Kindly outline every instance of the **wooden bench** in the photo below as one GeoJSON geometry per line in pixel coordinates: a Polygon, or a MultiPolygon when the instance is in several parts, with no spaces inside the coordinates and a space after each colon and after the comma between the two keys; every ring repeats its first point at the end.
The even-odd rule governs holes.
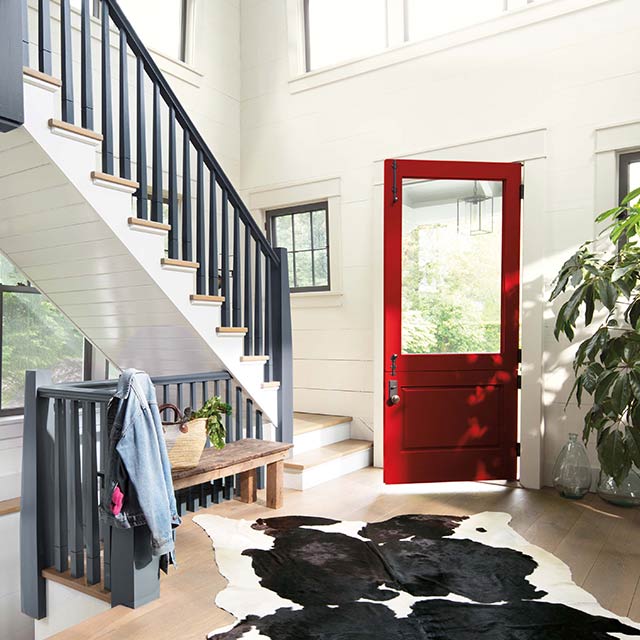
{"type": "Polygon", "coordinates": [[[192,469],[172,472],[174,489],[178,490],[236,474],[240,474],[240,498],[243,502],[252,503],[257,500],[257,468],[267,465],[267,478],[266,497],[267,507],[275,509],[281,508],[283,501],[284,461],[293,445],[288,443],[275,442],[253,439],[244,439],[227,444],[221,451],[210,447],[204,450],[199,465],[192,469]]]}

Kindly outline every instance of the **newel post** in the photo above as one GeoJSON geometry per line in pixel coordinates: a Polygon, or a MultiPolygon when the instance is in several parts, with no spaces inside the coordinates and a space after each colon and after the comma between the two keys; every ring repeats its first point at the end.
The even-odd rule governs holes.
{"type": "Polygon", "coordinates": [[[287,250],[283,248],[274,248],[279,258],[279,264],[271,263],[272,301],[273,355],[273,375],[275,380],[280,381],[280,388],[278,392],[279,439],[284,442],[293,442],[293,378],[292,333],[288,262],[287,250]]]}
{"type": "Polygon", "coordinates": [[[21,611],[36,620],[46,617],[46,600],[45,581],[42,576],[42,570],[53,564],[53,436],[53,412],[49,410],[50,399],[39,397],[38,388],[52,384],[51,371],[26,371],[23,436],[20,535],[21,611]]]}
{"type": "Polygon", "coordinates": [[[23,10],[27,0],[0,0],[0,61],[3,61],[0,65],[0,132],[8,132],[21,126],[24,122],[23,67],[23,10]]]}

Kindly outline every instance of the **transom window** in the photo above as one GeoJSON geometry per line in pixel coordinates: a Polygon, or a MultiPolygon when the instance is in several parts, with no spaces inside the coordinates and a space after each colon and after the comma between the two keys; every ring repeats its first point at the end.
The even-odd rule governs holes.
{"type": "Polygon", "coordinates": [[[270,240],[273,246],[286,248],[288,252],[288,260],[290,288],[292,292],[325,291],[330,289],[328,216],[328,203],[324,201],[311,204],[267,211],[267,227],[270,240]]]}
{"type": "Polygon", "coordinates": [[[548,0],[304,0],[306,70],[310,71],[381,52],[387,48],[448,33],[497,17],[507,12],[548,0]]]}

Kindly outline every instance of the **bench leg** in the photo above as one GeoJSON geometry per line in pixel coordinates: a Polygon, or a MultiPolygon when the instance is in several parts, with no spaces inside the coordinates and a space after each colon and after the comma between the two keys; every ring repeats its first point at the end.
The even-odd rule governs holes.
{"type": "Polygon", "coordinates": [[[267,465],[267,476],[266,499],[267,507],[274,509],[280,509],[283,505],[284,462],[283,459],[267,465]]]}
{"type": "Polygon", "coordinates": [[[240,501],[247,503],[254,503],[257,499],[257,481],[256,468],[240,473],[240,501]]]}

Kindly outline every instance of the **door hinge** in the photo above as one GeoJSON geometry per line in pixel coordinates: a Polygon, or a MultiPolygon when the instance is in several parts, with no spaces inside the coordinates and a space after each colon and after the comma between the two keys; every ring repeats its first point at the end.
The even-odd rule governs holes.
{"type": "Polygon", "coordinates": [[[396,203],[398,200],[397,174],[397,161],[393,160],[392,164],[393,174],[392,192],[393,198],[393,203],[396,203]]]}
{"type": "Polygon", "coordinates": [[[517,389],[522,389],[522,377],[519,373],[517,376],[517,389]]]}
{"type": "Polygon", "coordinates": [[[521,457],[521,444],[522,443],[518,442],[516,444],[516,455],[517,457],[521,457]]]}
{"type": "Polygon", "coordinates": [[[520,199],[524,199],[525,189],[525,188],[524,184],[521,184],[520,187],[520,199]]]}
{"type": "Polygon", "coordinates": [[[518,363],[522,363],[522,348],[518,348],[517,353],[517,361],[518,363]]]}

